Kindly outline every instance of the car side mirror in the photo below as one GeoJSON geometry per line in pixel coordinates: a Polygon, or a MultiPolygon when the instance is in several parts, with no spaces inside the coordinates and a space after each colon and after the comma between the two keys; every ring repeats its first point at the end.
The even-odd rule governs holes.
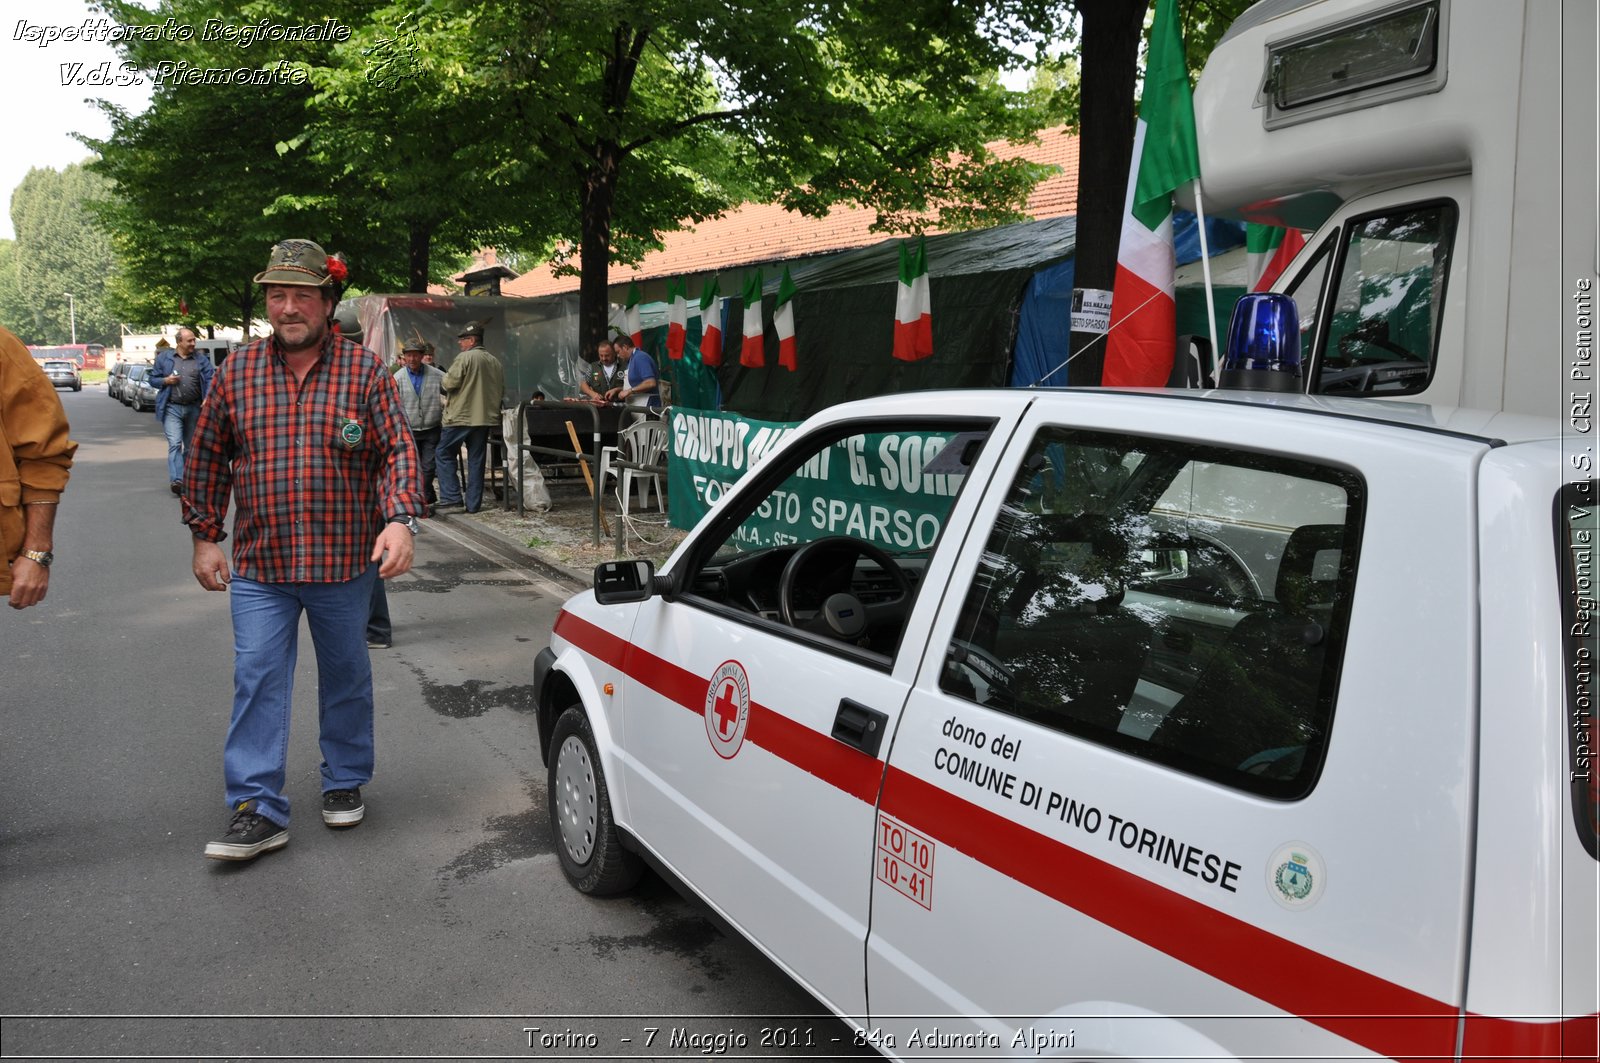
{"type": "Polygon", "coordinates": [[[653,563],[647,560],[606,561],[597,565],[594,571],[593,588],[596,601],[602,605],[623,604],[647,600],[657,590],[653,563]]]}

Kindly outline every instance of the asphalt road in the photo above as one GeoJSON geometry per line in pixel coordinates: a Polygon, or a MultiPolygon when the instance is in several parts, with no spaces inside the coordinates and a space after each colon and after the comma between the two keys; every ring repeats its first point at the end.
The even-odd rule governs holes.
{"type": "Polygon", "coordinates": [[[166,484],[164,442],[151,414],[134,414],[93,386],[61,395],[81,449],[57,524],[52,582],[46,603],[23,612],[0,609],[0,1051],[5,1058],[702,1058],[719,1033],[733,1055],[783,1055],[760,1040],[809,1039],[813,1055],[848,1051],[849,1033],[753,948],[721,932],[656,878],[625,900],[591,901],[567,887],[552,849],[532,710],[531,667],[567,590],[481,552],[443,521],[426,524],[413,572],[389,585],[396,647],[374,652],[379,763],[360,828],[334,833],[319,823],[314,660],[308,636],[300,644],[288,789],[296,810],[287,848],[242,866],[204,860],[203,845],[225,827],[220,758],[231,695],[231,634],[226,595],[203,592],[189,573],[190,543],[166,484]]]}

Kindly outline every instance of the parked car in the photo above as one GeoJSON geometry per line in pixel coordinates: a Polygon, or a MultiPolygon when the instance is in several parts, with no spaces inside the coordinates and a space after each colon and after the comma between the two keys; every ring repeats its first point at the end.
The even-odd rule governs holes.
{"type": "Polygon", "coordinates": [[[121,401],[127,375],[133,364],[119,361],[112,367],[107,377],[107,393],[109,397],[121,401]]]}
{"type": "MultiPolygon", "coordinates": [[[[672,487],[716,503],[658,572],[644,560],[599,565],[593,589],[567,601],[535,666],[537,716],[556,853],[572,886],[591,895],[628,890],[646,863],[704,902],[888,1056],[1152,1058],[1594,1057],[1600,791],[1592,782],[1593,551],[1598,485],[1590,465],[1567,462],[1557,421],[1366,400],[1238,393],[995,390],[889,396],[831,407],[804,422],[732,484],[678,470],[672,487]]],[[[745,446],[714,414],[675,416],[673,462],[745,446]]]]}
{"type": "Polygon", "coordinates": [[[152,367],[148,365],[136,365],[130,368],[124,384],[123,401],[136,411],[153,410],[156,404],[157,388],[149,381],[149,374],[152,367]]]}
{"type": "Polygon", "coordinates": [[[43,371],[57,389],[65,387],[73,391],[82,391],[82,382],[80,370],[74,362],[66,360],[48,360],[42,363],[43,371]]]}

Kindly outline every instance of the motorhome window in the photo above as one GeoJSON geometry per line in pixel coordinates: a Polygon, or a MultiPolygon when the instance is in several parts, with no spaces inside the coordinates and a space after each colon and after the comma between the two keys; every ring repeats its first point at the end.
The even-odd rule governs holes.
{"type": "Polygon", "coordinates": [[[1270,46],[1266,89],[1276,110],[1289,111],[1333,98],[1349,96],[1396,82],[1424,77],[1434,71],[1439,57],[1440,4],[1436,1],[1376,17],[1307,39],[1270,46]]]}
{"type": "Polygon", "coordinates": [[[1343,245],[1329,307],[1323,309],[1328,321],[1317,354],[1312,392],[1339,395],[1404,395],[1422,391],[1429,385],[1436,362],[1439,327],[1458,213],[1454,203],[1444,201],[1410,206],[1350,220],[1343,229],[1343,245]]]}
{"type": "Polygon", "coordinates": [[[945,694],[1254,794],[1294,800],[1310,791],[1318,774],[1330,729],[1357,560],[1362,492],[1358,477],[1337,468],[1199,445],[1050,428],[1036,436],[991,530],[952,633],[940,679],[945,694]]]}
{"type": "Polygon", "coordinates": [[[1600,662],[1600,618],[1597,614],[1597,560],[1600,556],[1600,484],[1591,480],[1569,483],[1556,498],[1556,534],[1565,638],[1562,664],[1566,679],[1566,703],[1563,724],[1569,738],[1571,795],[1576,830],[1582,844],[1591,856],[1600,859],[1600,767],[1595,761],[1597,719],[1594,711],[1597,667],[1600,662]]]}

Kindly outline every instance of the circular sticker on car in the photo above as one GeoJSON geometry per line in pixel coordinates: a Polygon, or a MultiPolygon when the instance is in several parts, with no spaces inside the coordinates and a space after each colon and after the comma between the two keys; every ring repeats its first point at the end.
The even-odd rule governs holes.
{"type": "Polygon", "coordinates": [[[706,695],[704,714],[706,733],[715,752],[724,759],[731,759],[740,750],[747,728],[750,702],[748,677],[740,662],[731,660],[720,665],[711,678],[706,695]]]}
{"type": "Polygon", "coordinates": [[[1267,864],[1267,884],[1269,892],[1277,903],[1288,910],[1301,910],[1315,903],[1320,897],[1326,886],[1326,869],[1321,857],[1314,849],[1302,842],[1292,842],[1277,849],[1267,864]]]}

